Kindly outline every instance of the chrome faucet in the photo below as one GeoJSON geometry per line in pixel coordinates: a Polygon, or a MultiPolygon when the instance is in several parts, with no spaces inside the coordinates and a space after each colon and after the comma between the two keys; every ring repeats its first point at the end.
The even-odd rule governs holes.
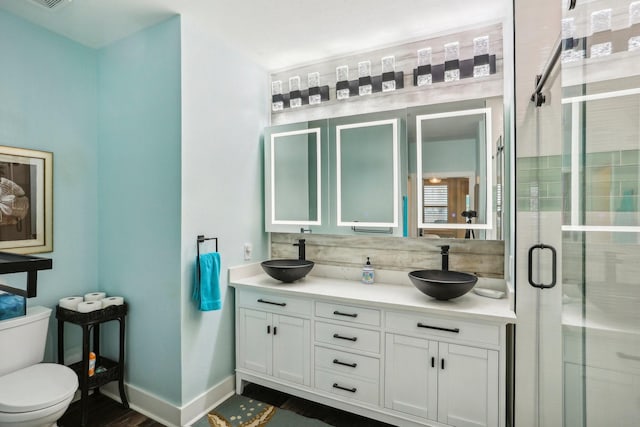
{"type": "Polygon", "coordinates": [[[298,243],[294,243],[293,246],[298,246],[298,259],[301,260],[305,260],[306,258],[305,244],[306,240],[304,239],[300,239],[299,238],[298,243]]]}
{"type": "Polygon", "coordinates": [[[450,245],[440,245],[441,251],[442,261],[441,268],[444,272],[449,270],[449,253],[450,245]]]}

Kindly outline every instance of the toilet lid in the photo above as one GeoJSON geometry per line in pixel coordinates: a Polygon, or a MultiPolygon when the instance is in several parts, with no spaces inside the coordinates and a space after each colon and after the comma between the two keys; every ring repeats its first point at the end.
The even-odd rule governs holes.
{"type": "Polygon", "coordinates": [[[64,365],[41,363],[5,375],[0,377],[0,412],[14,413],[34,411],[55,405],[74,394],[78,387],[78,379],[74,371],[64,365]]]}

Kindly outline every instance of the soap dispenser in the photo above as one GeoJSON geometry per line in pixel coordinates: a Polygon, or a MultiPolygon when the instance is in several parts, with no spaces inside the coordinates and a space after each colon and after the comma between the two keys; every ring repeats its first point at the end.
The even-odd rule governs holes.
{"type": "Polygon", "coordinates": [[[369,257],[367,257],[367,260],[365,264],[362,269],[362,283],[369,284],[373,284],[374,282],[374,274],[375,274],[373,266],[371,265],[369,257]]]}

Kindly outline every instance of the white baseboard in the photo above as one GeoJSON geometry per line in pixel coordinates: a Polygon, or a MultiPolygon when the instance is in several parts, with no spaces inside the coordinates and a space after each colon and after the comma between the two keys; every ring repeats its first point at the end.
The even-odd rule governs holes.
{"type": "MultiPolygon", "coordinates": [[[[178,427],[189,426],[203,416],[220,403],[235,393],[235,375],[231,375],[220,382],[185,405],[178,407],[146,391],[125,383],[125,392],[131,408],[140,413],[156,421],[169,427],[178,427]]],[[[121,403],[117,382],[112,382],[100,388],[103,394],[121,403]]]]}
{"type": "Polygon", "coordinates": [[[181,408],[181,418],[183,426],[189,426],[192,424],[235,393],[235,375],[231,375],[217,384],[207,391],[203,393],[181,408]]]}

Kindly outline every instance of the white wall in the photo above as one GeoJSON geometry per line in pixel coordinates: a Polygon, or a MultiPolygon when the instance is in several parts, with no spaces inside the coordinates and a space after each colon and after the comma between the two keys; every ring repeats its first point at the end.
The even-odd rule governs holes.
{"type": "MultiPolygon", "coordinates": [[[[235,365],[234,308],[233,290],[228,291],[226,268],[243,263],[243,243],[248,242],[253,244],[253,261],[267,259],[267,236],[263,229],[263,178],[261,133],[268,120],[269,110],[269,78],[267,72],[209,34],[207,26],[195,17],[182,15],[182,306],[182,403],[186,404],[225,378],[233,374],[235,365]],[[221,311],[199,312],[191,299],[196,253],[196,238],[198,234],[218,238],[222,264],[221,282],[224,306],[221,311]]],[[[202,246],[202,252],[213,251],[213,246],[205,242],[202,246]]]]}

